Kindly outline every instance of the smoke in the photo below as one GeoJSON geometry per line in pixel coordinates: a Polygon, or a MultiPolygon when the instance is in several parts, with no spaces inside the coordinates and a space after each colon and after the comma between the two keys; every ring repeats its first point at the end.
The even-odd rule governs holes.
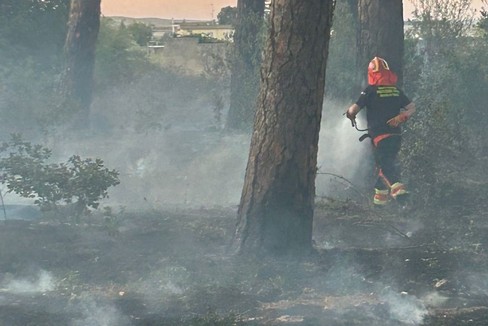
{"type": "MultiPolygon", "coordinates": [[[[115,91],[106,93],[94,102],[92,110],[93,131],[85,135],[65,133],[48,138],[48,147],[53,149],[53,160],[63,162],[73,154],[103,159],[107,167],[120,171],[121,184],[109,190],[110,198],[107,205],[123,205],[133,209],[142,209],[175,206],[192,207],[233,206],[239,203],[249,151],[250,134],[223,134],[216,123],[212,106],[205,94],[193,94],[187,102],[182,101],[179,92],[169,93],[175,89],[162,90],[164,95],[147,94],[147,87],[155,87],[146,80],[127,92],[115,91]],[[140,116],[140,111],[162,111],[159,116],[146,115],[140,116]],[[136,91],[146,95],[142,100],[136,91]],[[150,102],[161,98],[157,103],[150,102]]],[[[361,143],[357,140],[362,134],[353,129],[343,113],[349,104],[327,101],[324,105],[324,117],[320,134],[318,159],[319,173],[330,173],[344,177],[355,185],[362,185],[370,174],[368,141],[361,143]]],[[[347,183],[333,176],[319,174],[316,181],[317,195],[337,197],[347,193],[347,183]]],[[[193,86],[181,84],[183,88],[193,86]]]]}
{"type": "Polygon", "coordinates": [[[153,299],[175,294],[180,295],[184,293],[191,282],[191,274],[185,267],[177,265],[170,265],[153,271],[143,279],[140,280],[131,285],[134,291],[141,291],[149,298],[153,298],[153,299]]]}
{"type": "MultiPolygon", "coordinates": [[[[318,162],[319,172],[316,183],[318,196],[330,196],[335,198],[350,194],[347,190],[351,185],[344,181],[332,175],[343,177],[355,186],[362,189],[368,181],[368,175],[372,175],[371,154],[369,141],[359,142],[358,138],[366,132],[359,132],[352,127],[350,122],[343,114],[351,103],[337,103],[329,100],[325,102],[319,145],[318,162]]],[[[358,117],[359,128],[366,129],[366,123],[360,114],[358,117]]]]}
{"type": "Polygon", "coordinates": [[[129,326],[130,322],[128,318],[122,315],[121,313],[114,304],[103,300],[97,299],[89,295],[88,295],[72,305],[71,310],[76,313],[82,316],[73,320],[71,324],[73,326],[129,326]]]}
{"type": "MultiPolygon", "coordinates": [[[[4,214],[6,215],[6,219],[11,220],[17,219],[24,220],[33,220],[38,219],[41,215],[39,208],[34,206],[31,206],[32,200],[28,201],[24,198],[22,198],[18,195],[11,193],[7,193],[10,196],[4,195],[4,200],[10,203],[13,202],[17,203],[17,205],[5,205],[2,207],[6,210],[0,213],[2,219],[5,218],[4,214]]],[[[2,194],[6,192],[2,188],[2,194]]]]}
{"type": "Polygon", "coordinates": [[[131,198],[135,198],[142,193],[147,201],[158,207],[176,205],[191,207],[229,206],[238,203],[244,176],[248,143],[244,136],[234,136],[222,137],[210,134],[206,136],[190,131],[168,133],[164,135],[167,146],[162,146],[157,150],[150,150],[148,154],[144,154],[129,161],[127,165],[127,174],[122,175],[122,181],[125,181],[126,192],[136,191],[131,198]],[[174,147],[184,148],[183,151],[174,150],[174,147]],[[135,165],[138,169],[132,169],[135,165]]]}
{"type": "MultiPolygon", "coordinates": [[[[382,321],[380,325],[422,325],[425,318],[428,314],[428,307],[439,306],[448,299],[434,292],[427,294],[420,298],[405,292],[400,291],[391,286],[391,282],[386,283],[380,280],[394,279],[394,275],[381,275],[380,279],[365,277],[364,266],[353,257],[342,255],[332,262],[326,276],[318,278],[313,288],[326,294],[325,309],[331,310],[342,315],[344,319],[350,320],[351,316],[357,314],[362,316],[363,320],[382,321]]],[[[364,323],[370,325],[374,323],[364,323]]]]}
{"type": "Polygon", "coordinates": [[[488,297],[488,273],[483,272],[479,272],[469,271],[471,272],[464,271],[459,277],[467,287],[473,295],[481,297],[488,297]]]}
{"type": "Polygon", "coordinates": [[[187,126],[174,126],[168,130],[151,132],[146,135],[129,132],[112,137],[90,139],[86,142],[80,141],[57,143],[56,153],[60,159],[65,159],[74,153],[90,157],[101,157],[107,167],[116,169],[120,174],[121,184],[109,190],[110,197],[109,204],[114,205],[120,204],[132,209],[152,209],[164,207],[179,206],[190,208],[195,207],[230,206],[238,204],[242,188],[249,147],[250,135],[223,135],[221,131],[196,128],[187,126]],[[92,146],[96,142],[98,146],[92,146]]]}
{"type": "Polygon", "coordinates": [[[425,295],[421,298],[423,303],[427,306],[430,307],[440,307],[446,303],[449,299],[449,298],[442,295],[437,292],[430,292],[425,295]]]}
{"type": "Polygon", "coordinates": [[[392,291],[388,291],[382,295],[381,299],[388,304],[390,317],[392,319],[403,323],[407,325],[421,325],[424,318],[428,313],[427,309],[425,305],[421,300],[416,297],[404,292],[399,293],[392,291]]]}
{"type": "Polygon", "coordinates": [[[53,277],[49,272],[42,270],[36,275],[32,278],[27,278],[7,281],[4,287],[8,292],[15,294],[21,294],[44,293],[54,290],[56,285],[55,279],[53,277]]]}

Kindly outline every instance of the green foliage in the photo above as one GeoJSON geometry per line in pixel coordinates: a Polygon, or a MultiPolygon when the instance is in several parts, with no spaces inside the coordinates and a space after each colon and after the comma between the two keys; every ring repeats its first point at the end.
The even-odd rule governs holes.
{"type": "Polygon", "coordinates": [[[24,58],[33,55],[42,57],[45,64],[53,64],[53,57],[57,57],[64,44],[67,29],[66,22],[68,17],[69,7],[69,0],[2,0],[0,3],[0,37],[5,39],[10,49],[9,53],[15,58],[24,58]]]}
{"type": "Polygon", "coordinates": [[[151,26],[147,25],[147,24],[135,22],[135,23],[130,24],[127,28],[127,30],[137,44],[141,46],[147,46],[148,42],[152,39],[153,34],[151,26]]]}
{"type": "Polygon", "coordinates": [[[0,149],[1,156],[0,161],[0,169],[2,176],[2,183],[7,185],[8,192],[13,192],[23,197],[35,199],[35,204],[39,205],[43,210],[55,210],[59,204],[74,204],[75,214],[79,216],[90,208],[97,208],[100,200],[108,196],[107,188],[119,184],[118,171],[106,169],[101,159],[82,159],[76,155],[71,156],[66,163],[47,163],[52,153],[50,149],[24,141],[20,135],[12,135],[11,141],[4,143],[0,149]]]}
{"type": "Polygon", "coordinates": [[[219,25],[232,25],[234,26],[236,21],[237,15],[237,8],[235,7],[228,6],[223,8],[222,8],[220,12],[218,13],[217,17],[219,25]]]}
{"type": "Polygon", "coordinates": [[[464,36],[471,27],[474,19],[474,10],[471,9],[472,0],[413,0],[414,8],[411,33],[425,42],[427,54],[431,56],[435,55],[440,51],[449,50],[450,46],[453,46],[458,38],[464,36]]]}
{"type": "Polygon", "coordinates": [[[52,109],[55,97],[54,87],[57,76],[61,70],[61,56],[67,29],[66,21],[68,17],[69,5],[69,0],[51,0],[47,1],[35,0],[1,0],[0,5],[0,59],[0,114],[2,118],[3,126],[0,133],[5,136],[20,129],[30,133],[37,131],[38,124],[42,117],[52,109]]]}
{"type": "MultiPolygon", "coordinates": [[[[444,200],[448,197],[446,189],[456,194],[459,199],[464,192],[455,179],[460,170],[464,173],[468,172],[464,167],[472,165],[478,160],[482,160],[488,148],[485,140],[488,134],[485,124],[488,117],[486,109],[488,81],[488,50],[486,42],[480,42],[479,37],[470,32],[472,14],[465,6],[467,1],[457,0],[450,0],[450,6],[458,9],[453,12],[443,10],[439,8],[423,7],[426,12],[416,10],[417,20],[411,33],[407,33],[405,64],[405,86],[408,94],[416,94],[415,102],[418,109],[413,119],[407,124],[402,153],[405,177],[409,178],[409,184],[423,195],[419,200],[429,203],[444,200]]],[[[424,4],[432,1],[423,0],[424,4]]]]}
{"type": "Polygon", "coordinates": [[[329,46],[329,52],[327,64],[326,83],[326,97],[334,99],[349,99],[351,96],[351,89],[355,82],[356,70],[355,61],[356,63],[356,53],[355,42],[350,42],[356,38],[355,24],[353,16],[349,6],[346,1],[336,3],[334,18],[329,46]]]}
{"type": "MultiPolygon", "coordinates": [[[[483,6],[480,12],[481,17],[480,18],[477,24],[477,26],[480,30],[482,34],[482,37],[487,38],[488,36],[488,8],[483,6]]],[[[488,1],[484,0],[483,0],[483,4],[488,5],[488,1]]]]}
{"type": "Polygon", "coordinates": [[[259,93],[260,75],[260,70],[262,58],[262,51],[267,38],[269,27],[261,15],[253,12],[249,12],[244,16],[239,19],[239,23],[234,34],[234,47],[232,52],[229,56],[231,59],[231,69],[232,73],[231,90],[230,107],[227,122],[227,129],[232,130],[249,131],[252,127],[256,101],[259,93]]]}
{"type": "Polygon", "coordinates": [[[54,90],[54,86],[56,73],[54,70],[46,71],[41,68],[34,57],[23,59],[19,58],[16,63],[0,68],[0,79],[3,83],[0,87],[0,114],[3,124],[0,134],[4,137],[20,130],[29,135],[39,131],[40,121],[51,112],[57,95],[54,90]]]}
{"type": "Polygon", "coordinates": [[[198,37],[198,42],[201,43],[222,43],[223,41],[211,36],[205,35],[207,34],[192,34],[187,37],[198,37]]]}
{"type": "Polygon", "coordinates": [[[140,77],[154,69],[147,56],[146,50],[139,46],[131,33],[131,29],[122,25],[117,26],[114,20],[109,18],[102,18],[101,23],[96,52],[95,80],[97,85],[97,90],[103,90],[111,85],[128,83],[140,77]]]}
{"type": "Polygon", "coordinates": [[[224,51],[220,52],[206,50],[203,52],[204,60],[204,69],[202,75],[203,78],[205,78],[205,82],[211,89],[209,93],[212,110],[214,114],[214,119],[217,129],[221,129],[222,125],[223,111],[226,104],[222,92],[223,90],[227,90],[230,79],[230,63],[228,59],[232,44],[227,42],[225,45],[224,51]]]}

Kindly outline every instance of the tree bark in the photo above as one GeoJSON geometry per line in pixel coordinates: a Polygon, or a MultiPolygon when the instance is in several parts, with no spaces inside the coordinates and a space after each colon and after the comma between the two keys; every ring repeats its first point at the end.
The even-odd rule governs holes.
{"type": "Polygon", "coordinates": [[[252,126],[259,86],[259,68],[261,64],[261,45],[262,41],[260,37],[264,21],[264,14],[265,0],[238,0],[237,5],[237,16],[234,37],[234,51],[231,75],[230,96],[230,104],[226,127],[229,130],[250,131],[252,126]]]}
{"type": "Polygon", "coordinates": [[[68,25],[68,30],[64,48],[65,54],[65,67],[61,83],[62,95],[66,106],[67,102],[75,107],[75,117],[77,125],[86,127],[88,125],[89,111],[92,101],[93,85],[93,76],[95,61],[95,57],[96,43],[100,26],[100,17],[101,11],[100,6],[101,0],[71,0],[71,4],[68,25]]]}
{"type": "Polygon", "coordinates": [[[404,34],[403,9],[402,0],[359,0],[358,22],[359,22],[357,42],[358,56],[357,64],[362,74],[363,85],[367,74],[367,67],[369,62],[373,57],[378,56],[384,58],[388,63],[390,67],[398,76],[399,84],[402,84],[403,76],[404,34]]]}
{"type": "Polygon", "coordinates": [[[318,143],[324,92],[325,74],[334,0],[273,0],[271,9],[269,38],[267,42],[261,76],[261,84],[242,196],[238,212],[238,220],[234,242],[235,249],[241,253],[281,253],[304,252],[312,249],[312,228],[318,143]]]}
{"type": "Polygon", "coordinates": [[[357,21],[358,15],[358,10],[359,0],[347,0],[349,6],[353,17],[355,21],[357,21]]]}

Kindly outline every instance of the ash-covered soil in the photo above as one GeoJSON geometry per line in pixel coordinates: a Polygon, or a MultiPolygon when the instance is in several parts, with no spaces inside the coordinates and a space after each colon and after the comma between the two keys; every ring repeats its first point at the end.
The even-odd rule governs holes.
{"type": "Polygon", "coordinates": [[[321,200],[317,205],[314,230],[315,253],[304,257],[280,257],[261,259],[233,256],[226,252],[235,228],[235,208],[153,210],[141,212],[119,212],[105,217],[94,214],[80,223],[45,219],[0,221],[0,325],[10,326],[105,325],[109,326],[140,325],[387,325],[488,325],[488,302],[487,215],[484,209],[472,210],[468,215],[454,209],[442,210],[405,212],[393,206],[380,211],[348,201],[321,200]]]}

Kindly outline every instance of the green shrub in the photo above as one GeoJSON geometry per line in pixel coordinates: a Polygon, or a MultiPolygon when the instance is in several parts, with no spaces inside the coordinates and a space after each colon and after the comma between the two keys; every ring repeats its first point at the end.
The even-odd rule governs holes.
{"type": "Polygon", "coordinates": [[[411,189],[420,195],[416,203],[427,205],[453,203],[452,198],[466,198],[466,183],[470,177],[477,180],[476,174],[483,170],[479,162],[484,162],[488,147],[485,140],[488,134],[485,124],[488,117],[486,107],[488,80],[487,76],[488,68],[487,44],[472,26],[473,15],[469,8],[469,0],[454,0],[448,1],[452,10],[446,11],[441,8],[429,6],[430,0],[417,1],[418,10],[411,29],[406,33],[405,62],[405,90],[415,101],[418,111],[406,126],[402,153],[403,171],[411,189]]]}
{"type": "Polygon", "coordinates": [[[0,148],[0,169],[2,177],[2,183],[7,185],[8,192],[13,192],[25,198],[33,198],[35,203],[43,210],[57,210],[59,204],[72,205],[74,214],[77,218],[91,208],[98,209],[99,201],[108,196],[107,188],[119,184],[118,174],[117,170],[108,170],[101,159],[82,159],[77,155],[71,156],[66,163],[47,163],[52,153],[50,149],[24,141],[20,135],[13,134],[9,142],[5,142],[0,148]]]}

